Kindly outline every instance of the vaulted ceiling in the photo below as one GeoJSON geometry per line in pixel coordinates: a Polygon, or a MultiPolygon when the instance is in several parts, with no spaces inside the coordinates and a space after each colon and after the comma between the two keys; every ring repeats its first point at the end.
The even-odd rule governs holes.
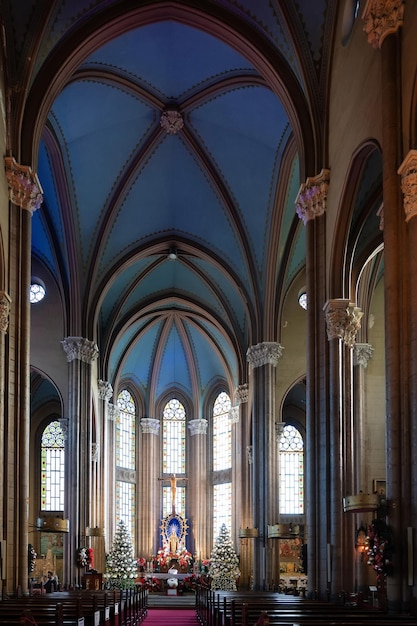
{"type": "Polygon", "coordinates": [[[301,182],[318,172],[324,123],[323,115],[337,3],[326,0],[111,1],[55,0],[51,2],[2,0],[1,7],[8,40],[17,53],[9,60],[9,72],[20,86],[14,102],[22,118],[22,140],[14,136],[14,152],[22,163],[33,165],[43,189],[43,204],[33,217],[32,254],[55,277],[63,303],[67,334],[95,338],[101,353],[101,375],[114,385],[131,379],[142,393],[147,409],[170,388],[182,391],[199,406],[213,381],[224,381],[231,389],[242,381],[248,345],[277,339],[279,303],[305,264],[305,228],[296,215],[294,202],[301,182]]]}

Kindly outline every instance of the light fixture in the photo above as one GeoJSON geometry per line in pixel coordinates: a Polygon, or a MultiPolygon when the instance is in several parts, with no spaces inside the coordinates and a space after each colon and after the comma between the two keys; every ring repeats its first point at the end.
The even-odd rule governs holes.
{"type": "Polygon", "coordinates": [[[178,256],[176,248],[172,248],[174,247],[170,248],[169,252],[167,256],[168,259],[171,260],[177,260],[178,256]]]}
{"type": "Polygon", "coordinates": [[[36,277],[32,277],[31,281],[30,290],[30,303],[38,303],[44,298],[46,294],[46,290],[45,285],[42,280],[36,277]]]}
{"type": "Polygon", "coordinates": [[[299,291],[298,296],[298,302],[301,307],[305,310],[307,310],[307,304],[308,304],[307,300],[307,296],[306,287],[304,287],[299,291]]]}
{"type": "Polygon", "coordinates": [[[69,532],[69,519],[64,519],[57,517],[43,516],[38,518],[36,524],[37,530],[44,532],[67,533],[69,532]]]}

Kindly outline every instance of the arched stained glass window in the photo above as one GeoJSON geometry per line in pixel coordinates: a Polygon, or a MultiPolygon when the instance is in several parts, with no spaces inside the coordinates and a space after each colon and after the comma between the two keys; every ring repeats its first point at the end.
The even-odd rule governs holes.
{"type": "Polygon", "coordinates": [[[135,441],[136,437],[136,409],[134,399],[128,390],[124,389],[118,394],[117,404],[118,410],[116,420],[116,523],[123,521],[129,529],[133,543],[135,539],[136,494],[135,484],[136,479],[134,471],[136,467],[136,445],[135,441]],[[132,480],[125,478],[130,475],[132,480]],[[131,470],[128,474],[125,470],[131,470]]]}
{"type": "Polygon", "coordinates": [[[165,406],[163,412],[163,426],[162,430],[163,450],[163,461],[162,463],[163,473],[174,474],[182,474],[186,472],[185,461],[185,451],[186,447],[185,443],[186,435],[186,414],[185,409],[181,402],[176,398],[172,398],[165,406]]]}
{"type": "Polygon", "coordinates": [[[286,425],[283,430],[280,440],[279,446],[280,458],[280,514],[304,514],[304,456],[303,452],[304,448],[302,436],[298,430],[292,425],[286,425]]]}
{"type": "Polygon", "coordinates": [[[46,511],[64,511],[64,497],[65,457],[64,434],[59,422],[55,420],[48,425],[43,432],[41,440],[41,510],[46,511]]]}
{"type": "Polygon", "coordinates": [[[231,423],[229,419],[229,412],[231,408],[231,403],[229,395],[222,391],[216,398],[213,409],[213,470],[216,471],[227,469],[231,467],[232,458],[231,447],[231,423]]]}

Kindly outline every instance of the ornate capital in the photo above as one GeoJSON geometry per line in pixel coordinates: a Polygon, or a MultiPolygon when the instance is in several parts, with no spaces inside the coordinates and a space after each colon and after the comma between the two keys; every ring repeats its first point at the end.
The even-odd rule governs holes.
{"type": "Polygon", "coordinates": [[[370,344],[366,343],[356,343],[354,347],[354,365],[362,365],[366,370],[369,361],[372,356],[374,349],[370,344]]]}
{"type": "Polygon", "coordinates": [[[205,435],[207,434],[207,430],[208,422],[206,419],[193,419],[195,420],[190,420],[188,423],[188,427],[192,436],[202,434],[200,435],[205,435]]]}
{"type": "Polygon", "coordinates": [[[248,464],[251,465],[253,464],[253,447],[252,445],[248,445],[246,448],[248,464]]]}
{"type": "Polygon", "coordinates": [[[404,0],[368,0],[363,11],[362,18],[365,21],[364,30],[367,34],[367,39],[373,48],[381,48],[384,39],[392,33],[396,32],[403,23],[404,7],[404,0]]]}
{"type": "Polygon", "coordinates": [[[5,157],[5,171],[8,184],[9,198],[15,205],[28,210],[32,213],[39,208],[43,200],[43,191],[37,176],[29,166],[23,166],[18,164],[13,157],[5,157]]]}
{"type": "Polygon", "coordinates": [[[68,438],[68,429],[69,425],[68,420],[67,418],[59,418],[58,421],[61,428],[64,440],[64,443],[68,438]]]}
{"type": "Polygon", "coordinates": [[[398,170],[398,173],[401,177],[401,187],[404,198],[404,209],[406,217],[406,223],[417,214],[417,150],[410,150],[403,162],[398,170]]]}
{"type": "Polygon", "coordinates": [[[239,405],[235,405],[229,410],[228,417],[229,422],[233,424],[234,423],[238,423],[239,421],[240,413],[239,409],[239,405]]]}
{"type": "Polygon", "coordinates": [[[111,421],[115,421],[116,419],[120,414],[120,408],[116,405],[109,403],[108,404],[108,419],[111,421]]]}
{"type": "Polygon", "coordinates": [[[326,210],[330,171],[327,169],[323,169],[316,177],[311,177],[307,178],[306,183],[302,184],[299,191],[295,202],[296,206],[296,212],[300,219],[302,219],[305,225],[308,221],[322,215],[326,210]]]}
{"type": "Polygon", "coordinates": [[[106,381],[99,379],[98,382],[98,392],[99,398],[108,402],[111,398],[113,394],[113,389],[110,383],[106,381]]]}
{"type": "Polygon", "coordinates": [[[90,364],[98,357],[99,351],[97,345],[92,341],[79,337],[69,337],[60,342],[67,356],[67,362],[72,362],[75,358],[86,363],[90,364]]]}
{"type": "Polygon", "coordinates": [[[280,443],[281,437],[285,427],[286,423],[284,422],[275,422],[276,441],[277,441],[278,445],[280,443]]]}
{"type": "Polygon", "coordinates": [[[0,332],[5,334],[8,330],[9,318],[11,299],[9,295],[4,291],[0,291],[0,332]]]}
{"type": "Polygon", "coordinates": [[[160,420],[152,418],[148,418],[144,417],[145,418],[141,418],[140,423],[143,435],[144,434],[148,434],[157,435],[159,434],[160,424],[160,420]]]}
{"type": "Polygon", "coordinates": [[[357,332],[360,327],[360,321],[363,315],[359,308],[345,299],[335,299],[327,302],[324,308],[326,320],[328,340],[335,339],[341,339],[349,347],[353,347],[357,332]]]}
{"type": "Polygon", "coordinates": [[[248,402],[249,390],[248,385],[249,384],[245,383],[238,386],[235,391],[235,395],[236,403],[239,404],[246,403],[248,402]]]}
{"type": "Polygon", "coordinates": [[[254,368],[269,364],[276,366],[279,359],[282,355],[284,349],[278,342],[263,342],[249,348],[246,355],[251,368],[254,368]]]}
{"type": "Polygon", "coordinates": [[[184,126],[184,122],[181,113],[176,109],[167,109],[162,112],[160,122],[161,127],[165,130],[168,135],[174,135],[178,133],[184,126]]]}

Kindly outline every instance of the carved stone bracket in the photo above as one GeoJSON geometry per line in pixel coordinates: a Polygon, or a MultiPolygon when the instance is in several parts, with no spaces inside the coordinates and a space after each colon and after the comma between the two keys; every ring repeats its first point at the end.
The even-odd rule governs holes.
{"type": "Polygon", "coordinates": [[[120,414],[120,408],[116,405],[109,403],[108,406],[108,419],[111,421],[115,421],[116,419],[120,414]]]}
{"type": "Polygon", "coordinates": [[[327,302],[324,308],[326,320],[328,340],[335,339],[340,339],[349,347],[353,347],[355,342],[356,334],[360,327],[360,321],[363,315],[362,311],[352,303],[344,299],[335,299],[327,302]]]}
{"type": "Polygon", "coordinates": [[[58,420],[63,436],[64,442],[67,440],[68,436],[68,434],[69,422],[67,418],[59,418],[58,420]]]}
{"type": "Polygon", "coordinates": [[[230,423],[238,423],[239,421],[240,414],[239,405],[238,405],[231,407],[228,414],[228,419],[230,423]]]}
{"type": "Polygon", "coordinates": [[[406,217],[406,223],[417,214],[417,150],[410,150],[403,162],[398,170],[398,174],[401,176],[401,187],[404,198],[404,209],[406,217]]]}
{"type": "Polygon", "coordinates": [[[153,418],[149,418],[145,417],[140,419],[140,424],[143,434],[148,434],[157,435],[159,434],[160,424],[160,420],[153,418]]]}
{"type": "Polygon", "coordinates": [[[249,394],[248,387],[248,385],[249,384],[245,383],[238,386],[235,391],[235,395],[236,403],[238,404],[247,403],[249,394]]]}
{"type": "Polygon", "coordinates": [[[368,0],[363,11],[362,18],[365,21],[364,30],[367,34],[368,43],[374,48],[381,48],[383,42],[386,37],[392,33],[396,32],[403,23],[404,7],[404,0],[368,0]]]}
{"type": "Polygon", "coordinates": [[[10,309],[11,299],[9,295],[4,291],[0,291],[0,331],[5,334],[8,329],[10,309]]]}
{"type": "Polygon", "coordinates": [[[36,211],[43,202],[43,191],[37,176],[29,166],[23,166],[17,163],[13,157],[5,157],[5,171],[8,184],[9,196],[9,200],[17,206],[32,212],[36,211]]]}
{"type": "Polygon", "coordinates": [[[286,423],[284,422],[275,422],[275,426],[276,440],[279,445],[281,438],[281,437],[283,433],[286,423]]]}
{"type": "Polygon", "coordinates": [[[113,393],[113,389],[110,383],[106,381],[99,379],[98,382],[98,392],[99,398],[106,401],[107,402],[109,402],[112,397],[113,393]]]}
{"type": "Polygon", "coordinates": [[[206,435],[207,433],[208,421],[205,419],[193,419],[195,420],[190,420],[188,424],[188,427],[192,436],[201,434],[202,435],[206,435]]]}
{"type": "Polygon", "coordinates": [[[302,184],[299,191],[295,202],[296,206],[296,212],[299,218],[302,219],[305,225],[308,221],[322,215],[326,210],[330,171],[327,169],[323,169],[316,177],[311,177],[307,178],[306,183],[302,184]]]}
{"type": "Polygon", "coordinates": [[[281,357],[284,349],[278,342],[263,342],[249,348],[246,355],[250,366],[252,368],[260,367],[264,365],[269,364],[276,366],[280,357],[281,357]]]}
{"type": "Polygon", "coordinates": [[[253,447],[252,445],[248,445],[246,448],[248,464],[251,465],[253,464],[253,447]]]}
{"type": "Polygon", "coordinates": [[[374,349],[370,344],[366,343],[356,343],[354,347],[354,365],[358,365],[362,366],[366,369],[369,361],[372,356],[374,349]]]}
{"type": "Polygon", "coordinates": [[[90,364],[98,357],[99,351],[97,345],[92,341],[79,337],[69,337],[60,342],[67,356],[67,361],[70,362],[77,359],[90,364]]]}
{"type": "Polygon", "coordinates": [[[91,458],[92,462],[98,462],[100,457],[100,444],[95,442],[94,441],[91,445],[91,458]]]}

